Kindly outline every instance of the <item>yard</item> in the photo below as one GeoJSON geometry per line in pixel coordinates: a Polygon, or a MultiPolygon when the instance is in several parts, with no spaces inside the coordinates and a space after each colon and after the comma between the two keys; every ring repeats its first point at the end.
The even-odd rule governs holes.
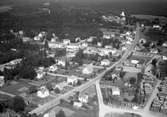
{"type": "Polygon", "coordinates": [[[88,88],[82,92],[80,92],[80,96],[81,95],[87,94],[89,97],[88,105],[87,103],[86,106],[79,108],[77,108],[72,105],[68,102],[67,101],[63,101],[62,103],[55,107],[47,113],[52,113],[54,110],[54,114],[55,112],[57,113],[61,108],[64,111],[66,116],[69,117],[98,117],[98,103],[97,99],[95,86],[92,86],[88,88]]]}

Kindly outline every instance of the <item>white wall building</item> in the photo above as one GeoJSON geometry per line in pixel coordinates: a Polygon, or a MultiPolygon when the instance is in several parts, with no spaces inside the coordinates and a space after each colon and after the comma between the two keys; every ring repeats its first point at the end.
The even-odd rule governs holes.
{"type": "Polygon", "coordinates": [[[69,84],[73,84],[71,85],[77,84],[78,80],[78,77],[73,75],[67,78],[67,83],[69,84]]]}
{"type": "Polygon", "coordinates": [[[80,102],[74,102],[73,105],[74,107],[81,108],[83,104],[80,102]]]}
{"type": "Polygon", "coordinates": [[[0,76],[0,87],[2,87],[5,83],[4,77],[5,78],[4,76],[0,76]]]}
{"type": "Polygon", "coordinates": [[[55,65],[50,66],[49,69],[50,72],[54,72],[58,69],[57,65],[53,64],[55,65]]]}
{"type": "Polygon", "coordinates": [[[37,96],[41,98],[45,98],[49,96],[50,94],[48,89],[44,86],[43,86],[41,87],[40,88],[38,92],[37,90],[37,96]]]}
{"type": "Polygon", "coordinates": [[[112,95],[116,96],[120,96],[120,89],[117,87],[112,87],[112,95]]]}
{"type": "Polygon", "coordinates": [[[63,39],[63,43],[66,45],[70,44],[72,42],[68,39],[63,39]]]}
{"type": "Polygon", "coordinates": [[[94,71],[92,66],[90,65],[86,66],[84,69],[83,67],[82,73],[85,74],[89,75],[93,73],[93,71],[94,71]]]}
{"type": "Polygon", "coordinates": [[[84,96],[79,96],[79,101],[82,103],[88,103],[89,96],[87,95],[82,95],[84,96]]]}
{"type": "Polygon", "coordinates": [[[109,66],[110,65],[110,61],[108,59],[104,59],[101,61],[101,65],[104,66],[109,66]]]}

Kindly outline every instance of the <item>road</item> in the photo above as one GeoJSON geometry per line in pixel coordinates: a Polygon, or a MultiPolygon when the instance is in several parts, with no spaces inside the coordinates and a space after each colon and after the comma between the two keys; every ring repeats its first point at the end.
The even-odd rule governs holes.
{"type": "MultiPolygon", "coordinates": [[[[149,100],[146,105],[145,108],[136,110],[131,109],[114,107],[110,106],[104,104],[103,99],[103,98],[100,87],[99,82],[99,80],[97,80],[96,83],[96,88],[98,100],[99,106],[99,117],[105,117],[106,114],[114,113],[118,113],[122,114],[127,113],[132,113],[140,115],[143,117],[164,117],[164,115],[158,114],[150,111],[149,109],[153,100],[156,96],[156,95],[158,92],[157,86],[158,87],[160,83],[160,81],[158,81],[153,92],[152,91],[152,95],[151,95],[149,100]]],[[[120,63],[122,60],[122,62],[127,58],[129,54],[131,54],[135,47],[135,46],[138,42],[140,38],[139,39],[140,32],[138,27],[137,30],[137,31],[134,42],[133,43],[124,56],[121,58],[120,63]]]]}
{"type": "MultiPolygon", "coordinates": [[[[96,83],[96,81],[102,78],[106,73],[119,64],[122,64],[132,52],[134,49],[139,40],[139,34],[137,34],[136,33],[135,38],[132,44],[127,50],[119,61],[116,62],[111,66],[107,68],[101,73],[97,75],[98,76],[93,79],[80,86],[76,87],[68,92],[48,102],[38,107],[30,112],[30,114],[36,113],[37,115],[45,113],[46,111],[59,104],[60,100],[61,99],[65,99],[72,95],[74,94],[72,93],[79,91],[81,92],[91,86],[96,83]]],[[[140,31],[139,25],[136,30],[137,32],[141,32],[140,31]]]]}

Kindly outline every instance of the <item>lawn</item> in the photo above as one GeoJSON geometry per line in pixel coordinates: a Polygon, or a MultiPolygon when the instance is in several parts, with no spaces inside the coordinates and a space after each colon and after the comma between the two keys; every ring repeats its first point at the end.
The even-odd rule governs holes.
{"type": "Polygon", "coordinates": [[[25,93],[25,91],[27,91],[30,86],[33,86],[23,81],[13,81],[9,84],[11,85],[7,85],[7,84],[3,87],[1,89],[2,91],[15,95],[22,95],[20,94],[25,93]]]}
{"type": "Polygon", "coordinates": [[[72,106],[72,105],[65,101],[64,101],[56,107],[55,107],[50,111],[48,112],[50,113],[54,111],[54,112],[58,112],[58,110],[63,109],[63,110],[65,113],[67,117],[98,117],[98,103],[96,95],[96,91],[95,86],[92,86],[88,88],[82,92],[81,91],[81,95],[86,94],[88,94],[90,97],[88,104],[91,107],[93,107],[88,109],[84,108],[76,108],[72,106]],[[95,96],[92,96],[93,95],[95,96]],[[94,103],[95,102],[97,103],[94,103]]]}

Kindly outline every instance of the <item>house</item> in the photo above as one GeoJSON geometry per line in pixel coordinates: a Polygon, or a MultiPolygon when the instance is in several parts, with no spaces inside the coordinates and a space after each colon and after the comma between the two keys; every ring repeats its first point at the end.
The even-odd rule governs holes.
{"type": "Polygon", "coordinates": [[[48,47],[52,49],[60,48],[64,48],[64,47],[63,43],[57,42],[48,41],[48,47]]]}
{"type": "Polygon", "coordinates": [[[162,45],[163,47],[167,47],[167,42],[164,42],[162,45]]]}
{"type": "Polygon", "coordinates": [[[138,64],[140,62],[137,60],[131,60],[131,63],[134,64],[138,64]]]}
{"type": "Polygon", "coordinates": [[[149,66],[146,66],[144,73],[148,75],[152,75],[152,71],[154,68],[155,67],[151,64],[147,65],[149,66]]]}
{"type": "Polygon", "coordinates": [[[158,53],[158,49],[154,49],[156,48],[152,49],[151,49],[150,53],[157,54],[158,53]]]}
{"type": "Polygon", "coordinates": [[[72,42],[68,39],[63,39],[63,44],[67,45],[71,43],[72,42]]]}
{"type": "Polygon", "coordinates": [[[53,65],[49,67],[49,72],[55,72],[58,68],[56,64],[53,65]]]}
{"type": "Polygon", "coordinates": [[[2,87],[5,83],[4,77],[5,78],[4,76],[0,76],[0,87],[2,87]]]}
{"type": "Polygon", "coordinates": [[[112,88],[112,95],[116,96],[120,96],[120,89],[118,87],[114,86],[112,88]]]}
{"type": "Polygon", "coordinates": [[[37,96],[41,98],[45,98],[49,96],[50,95],[49,90],[45,87],[47,86],[44,86],[40,87],[40,88],[37,92],[37,96]]]}
{"type": "Polygon", "coordinates": [[[73,106],[79,108],[80,108],[84,105],[80,102],[74,101],[73,106]]]}
{"type": "Polygon", "coordinates": [[[66,57],[62,57],[57,59],[56,60],[56,64],[60,66],[65,67],[66,63],[66,57]]]}
{"type": "Polygon", "coordinates": [[[101,42],[97,42],[97,46],[100,47],[102,47],[102,43],[101,42]]]}
{"type": "Polygon", "coordinates": [[[35,41],[40,41],[41,40],[40,37],[36,36],[34,38],[35,41]]]}
{"type": "Polygon", "coordinates": [[[81,40],[81,38],[80,37],[76,37],[75,40],[75,42],[80,42],[81,40]]]}
{"type": "Polygon", "coordinates": [[[87,42],[83,42],[82,44],[81,42],[81,48],[85,48],[88,47],[88,43],[87,42]]]}
{"type": "Polygon", "coordinates": [[[15,65],[21,62],[23,60],[21,59],[16,59],[9,62],[10,65],[15,65]]]}
{"type": "Polygon", "coordinates": [[[111,53],[112,55],[116,53],[118,51],[115,49],[109,49],[103,48],[99,48],[98,54],[101,56],[109,56],[111,53]]]}
{"type": "Polygon", "coordinates": [[[87,74],[88,75],[92,74],[94,70],[93,71],[93,66],[89,65],[85,67],[82,71],[83,74],[87,74]]]}
{"type": "Polygon", "coordinates": [[[139,42],[142,44],[145,44],[146,43],[146,39],[142,38],[141,38],[139,42]]]}
{"type": "Polygon", "coordinates": [[[103,34],[103,38],[106,39],[110,39],[115,37],[115,33],[108,31],[104,31],[103,34]]]}
{"type": "Polygon", "coordinates": [[[88,48],[84,49],[83,53],[86,54],[96,54],[98,51],[98,49],[94,47],[86,47],[88,48]]]}
{"type": "Polygon", "coordinates": [[[78,83],[78,77],[73,75],[67,78],[67,83],[70,84],[74,85],[78,83]]]}
{"type": "Polygon", "coordinates": [[[163,28],[159,25],[153,25],[153,29],[161,30],[163,28]]]}
{"type": "Polygon", "coordinates": [[[90,36],[87,40],[87,42],[91,43],[96,37],[97,36],[90,36]]]}
{"type": "Polygon", "coordinates": [[[36,78],[38,79],[42,79],[45,75],[46,73],[42,71],[36,71],[37,75],[36,78]]]}
{"type": "Polygon", "coordinates": [[[109,66],[110,65],[110,61],[108,59],[104,59],[101,61],[101,65],[104,66],[109,66]]]}
{"type": "Polygon", "coordinates": [[[108,49],[112,49],[114,48],[110,45],[106,45],[105,48],[108,49]]]}
{"type": "Polygon", "coordinates": [[[31,38],[27,37],[23,37],[22,40],[23,42],[27,42],[31,41],[31,38]]]}
{"type": "Polygon", "coordinates": [[[80,96],[79,97],[79,101],[82,103],[88,103],[89,96],[85,94],[86,95],[80,96]]]}
{"type": "Polygon", "coordinates": [[[66,46],[67,52],[73,52],[78,51],[80,47],[79,46],[78,44],[72,43],[66,46]]]}
{"type": "Polygon", "coordinates": [[[167,56],[162,56],[163,61],[164,60],[167,60],[167,56]]]}
{"type": "Polygon", "coordinates": [[[43,78],[45,76],[46,72],[44,71],[44,67],[38,67],[40,68],[36,69],[35,70],[37,74],[36,78],[39,79],[43,78]]]}
{"type": "Polygon", "coordinates": [[[120,15],[121,17],[125,17],[126,16],[124,11],[122,11],[120,15]]]}

